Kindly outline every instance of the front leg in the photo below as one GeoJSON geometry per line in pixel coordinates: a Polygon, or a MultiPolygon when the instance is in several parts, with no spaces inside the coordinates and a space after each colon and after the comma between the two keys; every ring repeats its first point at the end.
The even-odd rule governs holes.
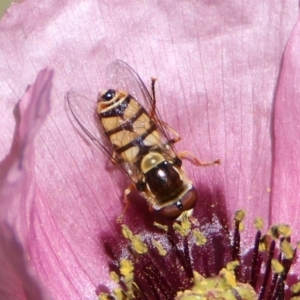
{"type": "Polygon", "coordinates": [[[134,183],[132,183],[125,189],[124,193],[124,197],[123,201],[124,205],[121,215],[117,218],[117,223],[122,223],[123,219],[124,216],[130,204],[130,202],[128,198],[129,194],[136,189],[136,185],[135,187],[134,183]]]}
{"type": "Polygon", "coordinates": [[[222,164],[221,163],[220,159],[210,162],[202,162],[194,156],[189,152],[188,151],[184,151],[178,154],[179,158],[183,159],[187,159],[191,161],[194,165],[199,166],[209,166],[222,164]]]}

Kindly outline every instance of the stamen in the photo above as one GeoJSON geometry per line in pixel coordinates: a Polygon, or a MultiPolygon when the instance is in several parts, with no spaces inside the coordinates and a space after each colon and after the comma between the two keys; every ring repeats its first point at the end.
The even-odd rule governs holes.
{"type": "MultiPolygon", "coordinates": [[[[288,291],[291,300],[300,300],[300,283],[295,283],[289,289],[287,285],[288,275],[296,255],[296,250],[291,244],[291,230],[289,226],[280,224],[271,227],[267,234],[262,235],[263,221],[259,217],[254,221],[257,232],[254,240],[252,260],[250,267],[246,265],[248,260],[241,256],[241,250],[240,241],[242,237],[241,233],[245,212],[241,210],[235,214],[233,240],[231,248],[232,261],[222,263],[227,266],[220,270],[218,275],[214,275],[214,260],[210,257],[206,258],[210,248],[214,246],[215,240],[206,235],[212,231],[200,231],[200,222],[191,222],[189,216],[183,216],[180,222],[176,222],[171,226],[154,223],[153,232],[134,234],[125,223],[121,227],[123,236],[127,242],[122,248],[122,256],[119,260],[119,269],[110,273],[112,281],[119,286],[113,289],[113,296],[103,293],[99,295],[99,300],[112,300],[153,299],[162,300],[167,299],[188,300],[195,299],[274,300],[285,299],[288,291]],[[243,281],[239,280],[239,269],[243,270],[243,281]],[[245,272],[249,268],[249,273],[245,272]]],[[[230,250],[227,245],[220,249],[223,258],[230,257],[223,253],[222,249],[230,250]]],[[[111,257],[117,257],[112,252],[111,257]]]]}

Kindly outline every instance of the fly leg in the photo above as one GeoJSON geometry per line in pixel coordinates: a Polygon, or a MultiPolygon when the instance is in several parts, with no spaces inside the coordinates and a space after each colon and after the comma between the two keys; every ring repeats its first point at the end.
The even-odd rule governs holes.
{"type": "Polygon", "coordinates": [[[135,185],[132,182],[124,192],[124,198],[123,203],[124,201],[124,207],[121,214],[117,219],[117,223],[122,223],[123,219],[124,216],[130,204],[130,202],[128,198],[128,196],[132,191],[136,189],[135,185]]]}
{"type": "Polygon", "coordinates": [[[199,166],[208,166],[217,165],[221,164],[221,163],[220,159],[210,162],[202,162],[190,153],[188,151],[184,151],[180,153],[179,152],[178,157],[182,159],[187,159],[191,161],[194,165],[199,166]]]}
{"type": "Polygon", "coordinates": [[[116,152],[114,150],[111,157],[111,162],[114,164],[119,164],[120,162],[120,158],[116,152]]]}
{"type": "Polygon", "coordinates": [[[125,171],[124,168],[123,164],[127,162],[124,162],[124,159],[121,158],[119,154],[115,151],[114,150],[110,156],[110,160],[112,164],[116,165],[121,169],[123,170],[121,171],[125,171]]]}
{"type": "Polygon", "coordinates": [[[180,141],[181,139],[181,137],[178,132],[171,127],[166,123],[162,121],[159,123],[161,123],[163,127],[165,127],[168,131],[172,133],[173,137],[173,138],[168,141],[169,144],[174,144],[180,141]]]}
{"type": "Polygon", "coordinates": [[[173,144],[181,140],[181,138],[179,134],[165,122],[160,119],[156,112],[156,103],[155,84],[157,78],[151,78],[151,88],[152,96],[151,94],[152,101],[151,106],[150,117],[163,128],[164,128],[168,131],[174,136],[173,138],[168,140],[169,145],[170,144],[173,144]]]}
{"type": "MultiPolygon", "coordinates": [[[[168,138],[167,144],[170,145],[174,144],[181,140],[181,137],[178,132],[171,127],[166,123],[160,119],[156,112],[156,103],[155,86],[156,78],[151,78],[151,83],[152,101],[151,106],[150,117],[153,118],[155,122],[159,124],[162,128],[171,133],[172,137],[171,139],[166,133],[166,137],[168,138]]],[[[202,162],[192,155],[187,151],[182,151],[178,156],[179,158],[183,158],[188,159],[194,164],[197,166],[210,166],[214,165],[219,164],[221,163],[219,159],[212,162],[202,162]]]]}
{"type": "Polygon", "coordinates": [[[150,115],[151,118],[155,118],[156,120],[155,116],[156,104],[155,87],[155,83],[157,79],[155,78],[151,78],[151,85],[152,99],[150,115]]]}

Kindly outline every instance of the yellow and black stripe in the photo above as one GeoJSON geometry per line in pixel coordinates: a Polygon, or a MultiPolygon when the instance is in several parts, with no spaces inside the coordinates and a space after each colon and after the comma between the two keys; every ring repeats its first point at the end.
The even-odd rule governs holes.
{"type": "Polygon", "coordinates": [[[113,145],[115,152],[129,162],[135,162],[140,159],[142,155],[146,154],[150,148],[160,143],[158,137],[157,126],[143,107],[129,94],[125,92],[112,90],[107,90],[102,93],[98,101],[98,114],[101,122],[102,122],[106,135],[113,145]]]}

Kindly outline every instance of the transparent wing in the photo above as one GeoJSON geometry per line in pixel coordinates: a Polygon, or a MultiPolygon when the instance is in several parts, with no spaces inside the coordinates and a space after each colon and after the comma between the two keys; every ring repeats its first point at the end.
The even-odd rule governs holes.
{"type": "MultiPolygon", "coordinates": [[[[103,153],[111,160],[117,162],[117,165],[123,173],[130,177],[134,182],[138,182],[142,175],[139,166],[131,163],[131,164],[123,160],[116,154],[112,145],[104,133],[104,130],[101,125],[96,110],[96,95],[94,101],[82,95],[72,91],[71,91],[66,94],[66,103],[72,118],[75,120],[82,130],[98,149],[103,153]]],[[[127,92],[137,100],[139,104],[143,106],[148,113],[151,111],[154,102],[147,88],[138,75],[129,65],[124,62],[116,59],[107,66],[105,75],[106,77],[106,88],[109,89],[122,90],[127,92]]],[[[165,128],[168,128],[159,116],[157,110],[155,110],[154,121],[161,136],[157,141],[157,145],[167,144],[172,147],[171,139],[165,128]]],[[[170,155],[174,158],[176,151],[166,150],[166,155],[170,155]]],[[[137,131],[139,126],[143,127],[145,125],[135,123],[137,131]]]]}
{"type": "Polygon", "coordinates": [[[153,100],[148,90],[143,82],[137,73],[126,63],[120,60],[114,60],[107,66],[105,75],[106,77],[106,82],[107,88],[112,88],[116,90],[122,90],[127,92],[130,94],[149,112],[150,107],[153,100]]]}
{"type": "MultiPolygon", "coordinates": [[[[66,101],[69,112],[81,129],[99,150],[110,160],[114,162],[116,161],[116,157],[114,155],[114,150],[111,144],[106,137],[100,124],[96,110],[96,101],[93,101],[75,92],[70,91],[66,95],[66,101]]],[[[126,175],[131,178],[128,167],[125,161],[120,163],[116,163],[116,166],[126,175]]]]}
{"type": "Polygon", "coordinates": [[[155,106],[154,100],[142,80],[136,72],[126,63],[120,60],[114,60],[107,66],[105,75],[107,88],[112,88],[118,90],[122,90],[126,91],[134,97],[145,109],[149,114],[154,107],[154,115],[153,117],[159,131],[162,135],[166,143],[168,143],[172,148],[175,153],[174,147],[172,142],[175,138],[170,136],[170,127],[162,120],[158,111],[155,106]]]}
{"type": "Polygon", "coordinates": [[[72,116],[83,131],[94,144],[110,159],[112,159],[113,150],[111,146],[106,139],[104,135],[97,115],[96,108],[96,100],[94,101],[75,92],[69,91],[66,95],[66,99],[67,105],[72,116]]]}

